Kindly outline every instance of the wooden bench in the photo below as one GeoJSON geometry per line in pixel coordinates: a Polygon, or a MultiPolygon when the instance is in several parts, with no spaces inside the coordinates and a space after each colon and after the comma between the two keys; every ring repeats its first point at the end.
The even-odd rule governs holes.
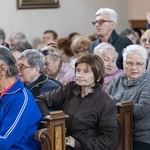
{"type": "MultiPolygon", "coordinates": [[[[51,112],[50,115],[46,116],[43,120],[41,124],[41,129],[38,130],[35,134],[35,138],[36,140],[41,142],[41,150],[65,150],[65,135],[66,131],[65,124],[65,119],[69,116],[60,111],[54,111],[56,112],[51,112]]],[[[132,102],[122,102],[117,104],[117,111],[118,129],[119,137],[118,144],[116,148],[118,150],[133,150],[133,110],[133,106],[132,102]]]]}
{"type": "Polygon", "coordinates": [[[65,135],[66,131],[65,124],[65,119],[69,116],[65,114],[64,115],[63,111],[54,111],[49,113],[51,114],[43,118],[40,129],[35,133],[35,138],[36,140],[41,142],[41,150],[64,150],[66,149],[65,140],[65,135]]]}
{"type": "Polygon", "coordinates": [[[117,104],[117,112],[118,128],[119,138],[119,142],[117,150],[133,150],[133,103],[131,102],[122,102],[117,104]]]}

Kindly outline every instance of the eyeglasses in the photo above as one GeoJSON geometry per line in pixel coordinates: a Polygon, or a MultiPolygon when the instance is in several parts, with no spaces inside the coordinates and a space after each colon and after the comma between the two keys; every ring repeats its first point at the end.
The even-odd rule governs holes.
{"type": "Polygon", "coordinates": [[[150,39],[148,39],[144,38],[143,40],[142,38],[142,43],[146,44],[144,43],[148,42],[150,45],[150,39]]]}
{"type": "Polygon", "coordinates": [[[82,49],[80,50],[76,50],[75,53],[80,53],[85,52],[90,50],[88,49],[82,49]]]}
{"type": "Polygon", "coordinates": [[[17,66],[19,71],[23,71],[25,69],[30,68],[34,68],[30,66],[21,65],[19,65],[17,66]]]}
{"type": "Polygon", "coordinates": [[[97,21],[93,21],[92,23],[94,26],[97,22],[100,26],[101,25],[106,22],[112,22],[114,21],[106,20],[95,20],[97,21]]]}
{"type": "Polygon", "coordinates": [[[126,65],[126,66],[131,67],[135,66],[139,68],[143,66],[145,63],[144,61],[143,63],[141,62],[134,63],[129,61],[125,61],[126,65]]]}
{"type": "Polygon", "coordinates": [[[57,55],[53,49],[48,49],[50,50],[43,50],[42,53],[46,56],[49,54],[58,58],[60,56],[57,55]]]}

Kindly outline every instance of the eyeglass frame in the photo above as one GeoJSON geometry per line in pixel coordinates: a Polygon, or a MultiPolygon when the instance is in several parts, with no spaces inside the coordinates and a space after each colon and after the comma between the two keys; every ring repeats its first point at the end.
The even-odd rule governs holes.
{"type": "Polygon", "coordinates": [[[42,50],[42,54],[46,56],[49,54],[53,56],[56,56],[57,58],[61,57],[55,53],[55,50],[51,49],[47,50],[46,48],[46,50],[42,50]]]}
{"type": "Polygon", "coordinates": [[[150,39],[144,38],[140,40],[145,44],[148,40],[149,45],[150,43],[150,39]]]}
{"type": "Polygon", "coordinates": [[[126,66],[131,67],[136,66],[138,68],[142,67],[146,62],[141,63],[141,62],[134,63],[129,61],[125,61],[126,66]]]}
{"type": "Polygon", "coordinates": [[[105,24],[103,23],[107,22],[114,22],[110,20],[105,20],[101,19],[103,20],[96,20],[91,23],[94,25],[96,25],[97,22],[99,25],[105,24]]]}
{"type": "Polygon", "coordinates": [[[34,68],[31,66],[19,65],[17,65],[18,70],[21,71],[22,71],[28,68],[34,68]],[[21,68],[20,69],[20,67],[21,67],[21,68]]]}
{"type": "Polygon", "coordinates": [[[88,49],[80,49],[82,50],[75,51],[73,52],[78,54],[79,53],[85,52],[90,50],[88,49]]]}

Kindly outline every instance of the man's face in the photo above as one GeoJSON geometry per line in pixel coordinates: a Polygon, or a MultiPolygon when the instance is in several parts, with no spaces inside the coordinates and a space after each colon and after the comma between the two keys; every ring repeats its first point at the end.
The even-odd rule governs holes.
{"type": "Polygon", "coordinates": [[[52,33],[45,33],[47,34],[43,34],[43,44],[47,44],[54,41],[54,38],[52,33]]]}
{"type": "Polygon", "coordinates": [[[115,23],[111,21],[112,20],[109,20],[108,16],[103,14],[104,15],[100,15],[96,16],[95,21],[104,20],[104,21],[101,25],[97,22],[95,25],[97,31],[97,35],[102,36],[106,36],[110,34],[111,34],[111,33],[115,27],[115,23]],[[112,22],[104,22],[106,21],[110,21],[112,22]]]}

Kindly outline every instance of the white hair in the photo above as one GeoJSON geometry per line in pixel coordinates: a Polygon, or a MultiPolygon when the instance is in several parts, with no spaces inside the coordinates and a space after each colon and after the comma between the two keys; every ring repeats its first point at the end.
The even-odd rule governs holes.
{"type": "Polygon", "coordinates": [[[123,49],[123,60],[126,60],[128,55],[132,53],[133,54],[134,53],[135,55],[135,53],[140,55],[144,60],[146,62],[148,58],[148,51],[142,46],[137,44],[135,45],[130,45],[123,49]]]}
{"type": "Polygon", "coordinates": [[[116,11],[112,9],[108,8],[101,8],[96,12],[95,16],[98,16],[104,14],[108,15],[109,20],[115,22],[113,23],[117,24],[118,16],[116,11]]]}
{"type": "Polygon", "coordinates": [[[109,43],[108,43],[102,42],[104,43],[101,43],[94,48],[94,54],[96,54],[101,57],[103,53],[105,53],[109,50],[110,50],[114,51],[116,55],[116,60],[118,57],[118,53],[116,51],[115,47],[113,46],[109,43]]]}

